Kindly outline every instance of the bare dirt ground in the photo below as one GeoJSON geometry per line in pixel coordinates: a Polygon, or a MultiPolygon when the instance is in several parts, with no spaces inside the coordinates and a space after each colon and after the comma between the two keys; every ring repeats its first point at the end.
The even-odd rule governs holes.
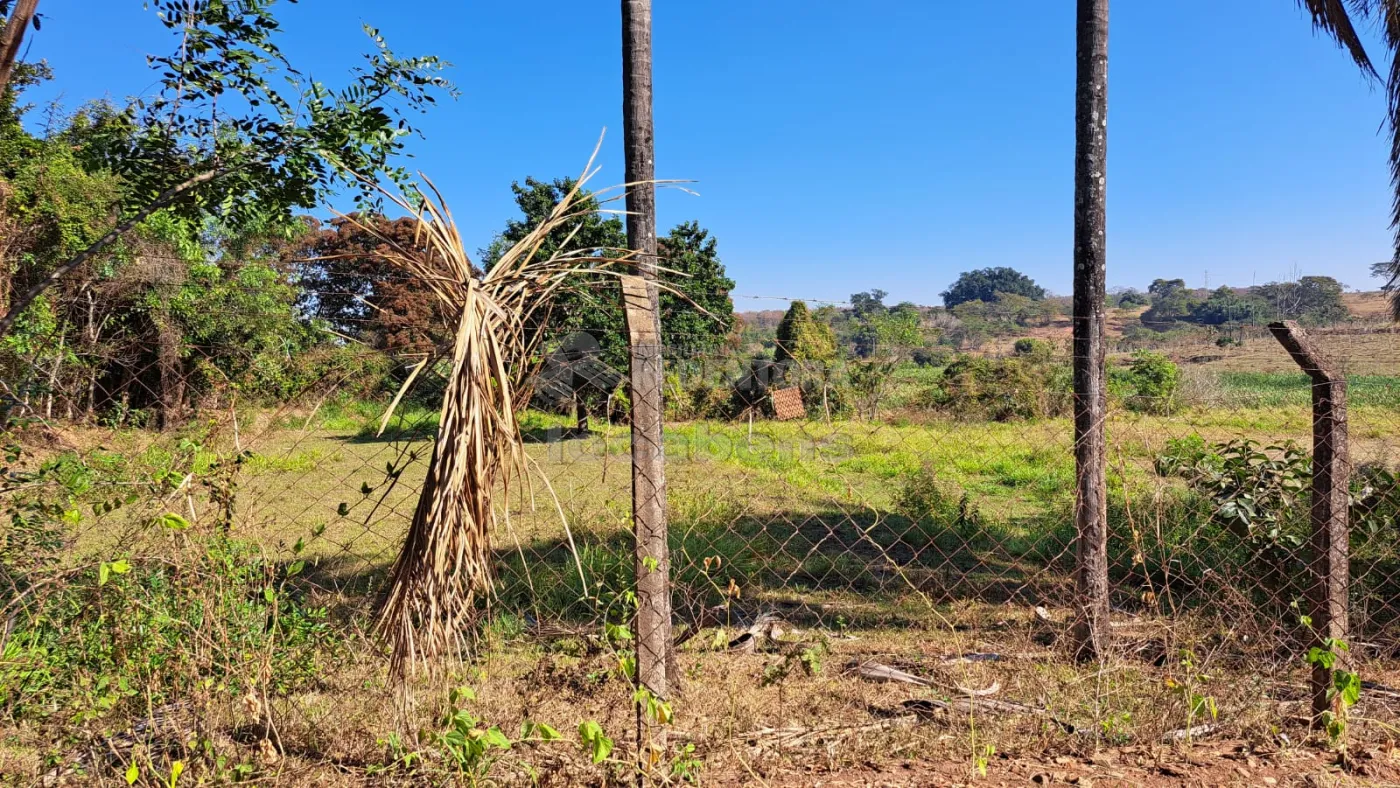
{"type": "Polygon", "coordinates": [[[890,786],[1075,786],[1082,788],[1142,788],[1238,786],[1400,786],[1400,762],[1392,752],[1377,750],[1362,754],[1349,770],[1341,768],[1334,754],[1309,749],[1273,750],[1257,749],[1240,740],[1198,745],[1189,750],[1169,749],[1151,751],[1138,747],[1102,750],[1087,757],[1018,755],[993,757],[985,775],[971,773],[965,762],[952,759],[907,759],[893,763],[829,771],[818,767],[768,778],[743,772],[713,776],[712,784],[870,788],[890,786]]]}

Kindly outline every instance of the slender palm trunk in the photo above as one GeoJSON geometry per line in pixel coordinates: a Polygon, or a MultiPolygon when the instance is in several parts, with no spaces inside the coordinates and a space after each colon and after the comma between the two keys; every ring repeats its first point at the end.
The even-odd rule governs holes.
{"type": "Polygon", "coordinates": [[[8,87],[19,52],[26,32],[32,22],[37,9],[38,0],[18,0],[4,29],[0,34],[0,92],[8,87]]]}
{"type": "Polygon", "coordinates": [[[1107,571],[1105,342],[1106,203],[1108,0],[1078,0],[1077,23],[1076,147],[1075,156],[1074,213],[1073,370],[1076,472],[1077,608],[1073,634],[1075,652],[1080,659],[1098,659],[1105,655],[1110,638],[1107,571]]]}
{"type": "MultiPolygon", "coordinates": [[[[631,358],[633,494],[638,611],[636,616],[637,674],[638,684],[660,700],[669,698],[667,670],[672,652],[669,550],[665,506],[665,474],[662,438],[662,349],[655,333],[646,345],[638,345],[635,332],[631,358]]],[[[651,52],[651,0],[622,0],[624,138],[627,182],[634,184],[626,194],[628,246],[637,254],[640,274],[648,280],[655,280],[657,247],[655,206],[651,52]]],[[[659,321],[658,292],[654,282],[647,287],[653,321],[659,321]]],[[[656,730],[650,740],[664,747],[664,738],[656,730]]]]}

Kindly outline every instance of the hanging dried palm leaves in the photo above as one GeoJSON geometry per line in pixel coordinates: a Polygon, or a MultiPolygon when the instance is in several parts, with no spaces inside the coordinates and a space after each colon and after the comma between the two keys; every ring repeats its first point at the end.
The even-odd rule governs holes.
{"type": "Polygon", "coordinates": [[[574,224],[593,207],[580,190],[596,171],[590,167],[544,222],[511,249],[484,275],[475,274],[453,219],[434,186],[416,204],[390,196],[419,220],[414,249],[404,249],[386,236],[384,260],[420,281],[460,317],[440,417],[438,435],[406,541],[393,567],[390,591],[381,611],[379,627],[392,646],[391,674],[400,680],[419,665],[462,653],[478,603],[490,590],[489,530],[494,517],[493,497],[508,495],[508,484],[523,471],[524,453],[515,413],[529,402],[532,364],[553,297],[565,280],[584,272],[599,272],[626,262],[628,255],[617,250],[577,249],[540,259],[540,246],[551,233],[574,224]]]}

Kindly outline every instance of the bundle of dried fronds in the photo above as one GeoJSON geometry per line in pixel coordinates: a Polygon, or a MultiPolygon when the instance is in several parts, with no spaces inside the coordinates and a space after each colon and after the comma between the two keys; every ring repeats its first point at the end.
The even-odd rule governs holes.
{"type": "Polygon", "coordinates": [[[406,541],[392,571],[391,590],[382,609],[379,627],[392,646],[391,673],[399,679],[421,664],[433,664],[438,658],[459,655],[466,646],[477,604],[490,590],[489,530],[494,517],[493,498],[508,495],[509,481],[523,471],[523,448],[515,413],[529,402],[532,360],[546,325],[553,296],[565,281],[582,273],[603,271],[627,260],[618,250],[571,249],[542,259],[539,248],[550,234],[573,225],[595,205],[585,201],[581,188],[596,171],[589,169],[542,224],[507,252],[483,275],[475,274],[450,213],[435,188],[416,203],[391,197],[417,218],[419,228],[413,249],[405,249],[386,237],[384,260],[413,276],[460,317],[434,450],[406,541]]]}

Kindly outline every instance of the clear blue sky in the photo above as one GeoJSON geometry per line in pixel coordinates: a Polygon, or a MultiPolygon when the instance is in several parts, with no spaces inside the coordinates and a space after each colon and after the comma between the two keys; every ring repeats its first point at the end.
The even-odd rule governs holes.
{"type": "MultiPolygon", "coordinates": [[[[897,299],[931,304],[962,269],[1014,265],[1059,294],[1070,291],[1073,134],[1074,4],[1068,0],[831,2],[823,0],[656,0],[654,55],[658,177],[695,179],[698,196],[664,193],[659,204],[661,226],[696,218],[714,233],[739,295],[842,301],[852,292],[881,287],[897,299]]],[[[1108,220],[1109,284],[1141,287],[1157,276],[1242,285],[1304,274],[1332,274],[1349,286],[1373,289],[1367,266],[1391,255],[1383,91],[1368,85],[1341,51],[1314,33],[1293,0],[1229,0],[1198,7],[1172,2],[1115,0],[1111,19],[1108,220]]],[[[443,188],[469,240],[480,248],[513,212],[511,180],[577,174],[603,127],[608,129],[599,184],[622,181],[619,10],[616,0],[532,2],[305,0],[280,7],[286,53],[301,69],[334,86],[367,46],[359,24],[376,24],[400,54],[433,53],[449,59],[462,96],[423,118],[414,163],[443,188]]],[[[144,55],[171,51],[174,42],[139,0],[44,0],[45,23],[29,55],[49,59],[57,80],[36,99],[59,97],[70,107],[100,96],[120,98],[154,88],[144,55]]],[[[739,309],[776,308],[781,303],[739,298],[739,309]]]]}

